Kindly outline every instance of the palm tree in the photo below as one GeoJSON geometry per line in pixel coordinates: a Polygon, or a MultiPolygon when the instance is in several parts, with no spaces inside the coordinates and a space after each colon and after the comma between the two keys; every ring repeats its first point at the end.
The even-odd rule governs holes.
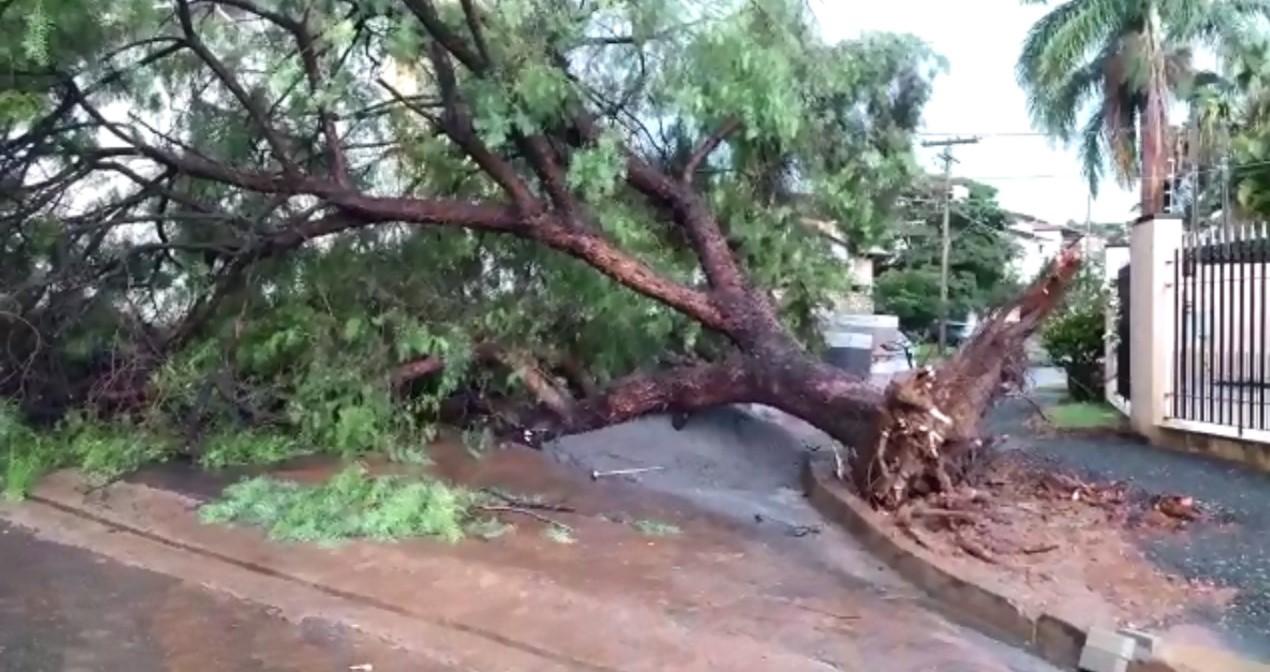
{"type": "MultiPolygon", "coordinates": [[[[1191,65],[1192,48],[1205,45],[1224,52],[1261,27],[1259,21],[1270,19],[1270,0],[1068,0],[1045,15],[1030,29],[1017,65],[1018,78],[1029,98],[1030,112],[1037,127],[1066,143],[1078,141],[1084,174],[1094,194],[1108,164],[1119,182],[1126,186],[1141,177],[1141,206],[1144,216],[1160,212],[1167,162],[1167,106],[1172,100],[1186,97],[1196,74],[1191,65]]],[[[1045,4],[1048,0],[1022,0],[1027,4],[1045,4]]]]}

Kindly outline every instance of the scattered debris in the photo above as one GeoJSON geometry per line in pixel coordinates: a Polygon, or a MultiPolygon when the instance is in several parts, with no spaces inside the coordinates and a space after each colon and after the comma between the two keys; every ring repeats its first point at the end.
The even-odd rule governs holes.
{"type": "Polygon", "coordinates": [[[507,504],[518,508],[547,511],[562,513],[577,513],[575,508],[564,505],[545,502],[542,497],[537,495],[523,496],[514,495],[499,488],[483,488],[481,492],[500,500],[507,504]]]}
{"type": "Polygon", "coordinates": [[[1157,497],[1154,503],[1154,508],[1164,514],[1174,518],[1186,521],[1194,521],[1199,519],[1200,515],[1196,508],[1194,498],[1187,496],[1166,495],[1157,497]]]}
{"type": "Polygon", "coordinates": [[[1035,546],[1022,548],[1021,551],[1023,554],[1032,555],[1046,553],[1059,549],[1059,544],[1042,544],[1035,546]]]}
{"type": "Polygon", "coordinates": [[[663,466],[652,466],[648,467],[632,468],[603,471],[593,470],[591,473],[592,480],[597,480],[606,477],[631,475],[643,473],[664,470],[663,466]]]}
{"type": "Polygon", "coordinates": [[[569,532],[573,531],[571,527],[561,522],[532,510],[515,506],[505,505],[484,505],[476,507],[476,509],[484,512],[497,513],[503,512],[508,513],[513,513],[534,518],[555,528],[559,528],[569,532]]]}
{"type": "Polygon", "coordinates": [[[794,525],[788,531],[789,536],[801,538],[810,535],[817,535],[821,533],[822,529],[820,526],[794,525]]]}
{"type": "Polygon", "coordinates": [[[1086,604],[1101,609],[1109,607],[1138,620],[1163,618],[1200,604],[1220,605],[1233,598],[1233,590],[1185,581],[1152,564],[1142,553],[1134,536],[1153,528],[1174,534],[1197,522],[1222,524],[1222,518],[1192,497],[1175,494],[1153,496],[1124,481],[1100,482],[1061,467],[1058,463],[1020,451],[987,451],[954,489],[931,491],[893,511],[875,510],[879,521],[891,521],[895,535],[909,539],[936,563],[950,565],[967,574],[1010,584],[1021,601],[1041,605],[1058,602],[1086,604]]]}
{"type": "Polygon", "coordinates": [[[348,668],[350,672],[373,672],[374,668],[373,664],[367,663],[359,664],[352,665],[348,668]]]}
{"type": "Polygon", "coordinates": [[[632,526],[642,534],[649,536],[663,537],[680,535],[683,531],[678,526],[660,521],[649,519],[642,519],[634,522],[632,526]]]}
{"type": "Polygon", "coordinates": [[[555,525],[551,525],[543,529],[543,533],[546,538],[558,544],[569,545],[576,543],[576,538],[573,536],[571,528],[561,527],[555,525]]]}

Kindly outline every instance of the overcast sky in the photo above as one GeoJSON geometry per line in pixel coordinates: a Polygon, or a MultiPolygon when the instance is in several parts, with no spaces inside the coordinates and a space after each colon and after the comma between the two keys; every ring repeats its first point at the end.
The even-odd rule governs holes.
{"type": "MultiPolygon", "coordinates": [[[[954,174],[977,179],[997,187],[1003,207],[1055,222],[1085,221],[1088,191],[1074,150],[1055,146],[1046,137],[990,135],[1033,132],[1023,93],[1016,81],[1013,69],[1028,29],[1048,8],[1041,6],[1024,6],[1017,0],[975,0],[963,3],[950,0],[811,0],[827,40],[838,40],[871,30],[916,34],[947,60],[949,68],[936,79],[932,97],[925,111],[923,130],[930,133],[983,134],[980,144],[955,147],[954,174]]],[[[1095,222],[1125,221],[1132,217],[1137,190],[1123,191],[1113,181],[1102,184],[1091,212],[1095,222]]],[[[931,150],[918,150],[925,165],[933,172],[941,169],[931,150]]]]}

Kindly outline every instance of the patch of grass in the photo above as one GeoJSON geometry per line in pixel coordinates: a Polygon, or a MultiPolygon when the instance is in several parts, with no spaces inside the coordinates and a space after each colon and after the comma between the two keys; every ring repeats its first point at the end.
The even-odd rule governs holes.
{"type": "Polygon", "coordinates": [[[291,437],[276,433],[244,430],[218,433],[207,440],[199,461],[204,468],[217,469],[238,466],[274,464],[314,452],[303,447],[291,437]]]}
{"type": "Polygon", "coordinates": [[[668,523],[651,519],[641,519],[632,523],[632,527],[642,534],[649,536],[662,537],[681,535],[682,531],[678,526],[668,523]]]}
{"type": "Polygon", "coordinates": [[[1104,403],[1080,402],[1067,402],[1046,408],[1046,413],[1055,428],[1068,430],[1085,429],[1112,429],[1120,427],[1123,422],[1123,416],[1114,407],[1104,403]]]}
{"type": "Polygon", "coordinates": [[[364,468],[358,465],[346,469],[322,484],[307,485],[265,477],[248,479],[228,487],[220,500],[200,508],[201,520],[211,523],[244,523],[264,527],[271,538],[282,541],[313,542],[330,545],[352,538],[368,538],[387,541],[410,537],[430,537],[453,543],[464,538],[476,497],[468,491],[435,481],[397,476],[369,476],[364,468]]]}

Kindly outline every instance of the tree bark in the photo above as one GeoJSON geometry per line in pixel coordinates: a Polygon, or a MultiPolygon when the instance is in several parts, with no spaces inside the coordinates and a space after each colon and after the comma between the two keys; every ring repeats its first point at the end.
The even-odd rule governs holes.
{"type": "Polygon", "coordinates": [[[884,391],[851,374],[816,360],[783,332],[769,332],[731,358],[720,362],[672,369],[654,374],[638,374],[619,380],[600,395],[583,401],[571,417],[563,419],[559,429],[565,433],[585,432],[653,413],[679,413],[732,403],[761,403],[808,421],[842,444],[851,456],[852,480],[859,493],[876,506],[893,510],[914,499],[954,489],[967,472],[982,443],[978,428],[985,413],[1008,384],[1019,384],[1026,365],[1023,344],[1058,306],[1080,267],[1079,247],[1073,245],[1064,250],[1047,272],[1017,298],[991,315],[961,350],[936,369],[927,368],[891,383],[884,391]]]}

